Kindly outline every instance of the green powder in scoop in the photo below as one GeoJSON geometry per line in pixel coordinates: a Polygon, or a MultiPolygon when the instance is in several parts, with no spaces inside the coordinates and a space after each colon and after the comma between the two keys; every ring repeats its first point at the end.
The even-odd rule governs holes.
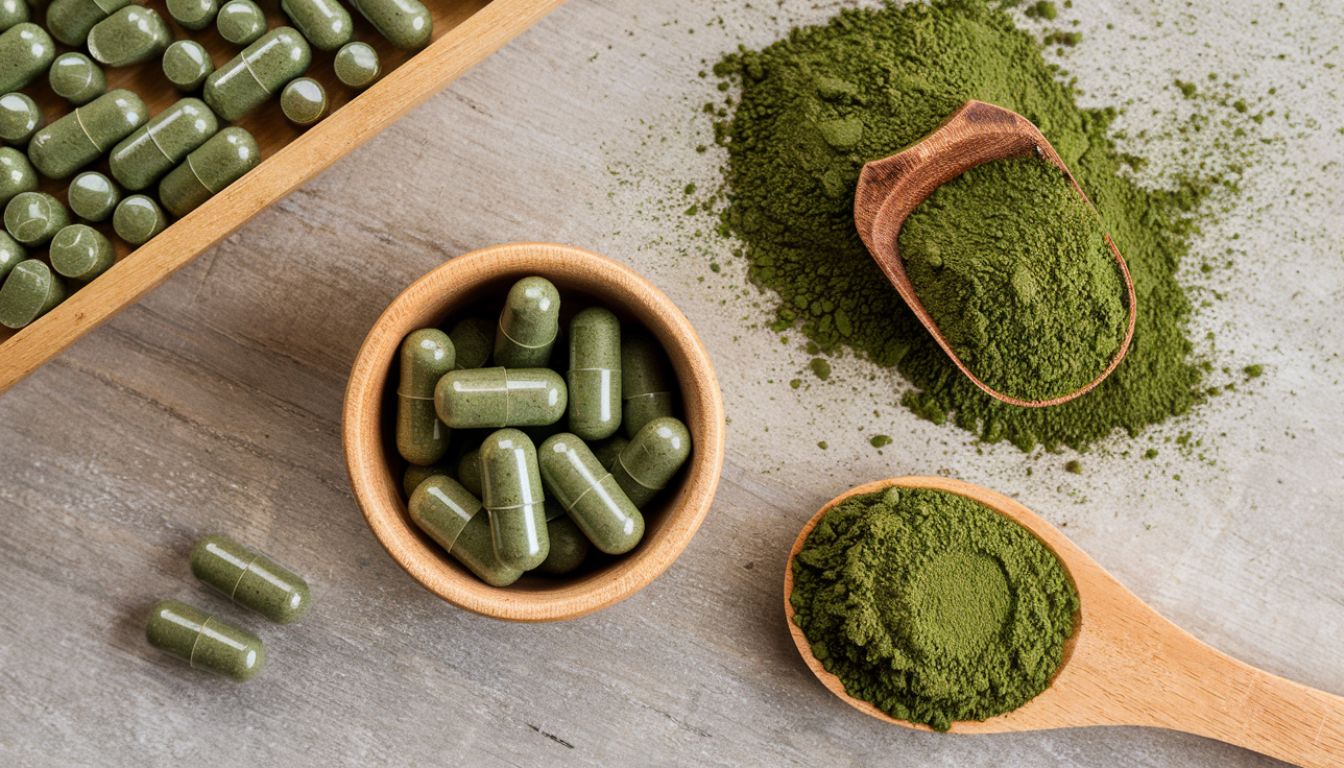
{"type": "Polygon", "coordinates": [[[1075,627],[1080,601],[1071,580],[1055,555],[1028,530],[972,500],[937,490],[895,489],[853,497],[831,509],[812,530],[793,563],[794,586],[790,598],[795,621],[810,642],[813,655],[842,682],[848,695],[871,703],[894,718],[946,730],[953,721],[983,720],[1019,707],[1047,688],[1063,660],[1064,648],[1075,627]]]}
{"type": "Polygon", "coordinates": [[[1127,320],[1122,277],[1107,244],[1099,215],[1076,192],[1057,168],[1038,158],[1014,158],[979,165],[934,191],[905,221],[899,238],[900,252],[917,296],[963,363],[987,385],[1003,394],[1025,400],[1046,400],[1078,390],[1100,375],[1121,347],[1127,320]]]}

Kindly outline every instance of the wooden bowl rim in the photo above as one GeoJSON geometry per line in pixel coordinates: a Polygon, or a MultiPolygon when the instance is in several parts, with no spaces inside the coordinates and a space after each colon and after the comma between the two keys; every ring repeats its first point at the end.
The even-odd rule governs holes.
{"type": "Polygon", "coordinates": [[[532,622],[573,619],[599,610],[635,594],[665,571],[687,546],[709,512],[722,472],[726,431],[721,393],[709,353],[687,318],[667,295],[624,264],[576,246],[526,241],[486,247],[454,257],[419,278],[397,296],[371,327],[352,366],[343,409],[343,443],[351,486],[372,533],[391,557],[413,578],[445,601],[475,613],[509,621],[532,622]],[[381,426],[381,403],[394,356],[406,332],[430,315],[441,317],[475,286],[512,275],[539,274],[573,284],[589,294],[618,296],[612,303],[634,315],[664,344],[683,391],[687,425],[693,436],[693,450],[680,491],[666,502],[660,529],[633,553],[598,572],[550,588],[531,590],[493,587],[483,583],[422,537],[407,517],[398,479],[390,471],[381,426]]]}

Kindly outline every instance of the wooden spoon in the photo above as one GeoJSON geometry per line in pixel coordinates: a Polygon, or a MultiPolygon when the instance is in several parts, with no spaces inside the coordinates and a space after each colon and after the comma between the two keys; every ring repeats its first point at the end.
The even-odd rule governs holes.
{"type": "Polygon", "coordinates": [[[859,711],[886,722],[923,730],[929,727],[893,719],[872,705],[847,695],[840,680],[813,657],[808,640],[792,618],[793,561],[814,527],[829,510],[851,496],[876,492],[892,486],[940,490],[967,497],[1026,527],[1056,554],[1075,582],[1081,605],[1075,633],[1066,646],[1063,665],[1048,688],[1022,707],[984,721],[957,721],[949,729],[956,733],[993,733],[1104,725],[1148,726],[1177,730],[1227,742],[1307,768],[1337,768],[1344,764],[1344,699],[1259,670],[1207,646],[1148,607],[1054,527],[1011,498],[965,482],[937,477],[905,477],[878,481],[855,487],[827,503],[802,529],[790,553],[784,579],[785,614],[791,635],[806,664],[828,690],[859,711]]]}
{"type": "Polygon", "coordinates": [[[906,272],[898,244],[900,230],[907,217],[937,188],[980,164],[1012,157],[1037,156],[1058,168],[1081,198],[1091,207],[1092,203],[1049,142],[1035,125],[1013,111],[972,99],[924,139],[895,155],[865,164],[857,185],[854,210],[859,235],[873,258],[913,312],[960,371],[985,393],[1003,402],[1022,407],[1043,407],[1061,404],[1086,394],[1108,377],[1123,359],[1133,338],[1137,311],[1135,291],[1127,264],[1109,234],[1104,237],[1121,272],[1127,298],[1128,318],[1124,340],[1106,368],[1091,382],[1065,395],[1043,400],[1025,400],[999,392],[978,378],[961,360],[921,302],[906,272]]]}

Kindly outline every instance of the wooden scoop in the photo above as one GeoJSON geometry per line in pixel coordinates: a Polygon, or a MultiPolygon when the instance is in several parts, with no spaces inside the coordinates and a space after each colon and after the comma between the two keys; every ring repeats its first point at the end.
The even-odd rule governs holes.
{"type": "Polygon", "coordinates": [[[801,530],[788,558],[784,582],[785,616],[794,641],[806,664],[828,690],[859,711],[886,722],[927,731],[929,727],[893,719],[869,703],[847,696],[839,679],[813,657],[808,640],[795,622],[790,597],[793,587],[793,561],[816,524],[833,507],[852,496],[897,487],[941,490],[967,497],[1026,527],[1054,552],[1075,582],[1081,605],[1075,633],[1066,646],[1063,665],[1046,690],[1016,710],[981,722],[957,721],[949,729],[955,733],[993,733],[1104,725],[1150,726],[1182,731],[1223,741],[1308,768],[1338,768],[1344,764],[1344,699],[1259,670],[1209,647],[1149,608],[1054,527],[1011,498],[968,483],[936,477],[906,477],[872,482],[852,489],[827,503],[801,530]]]}
{"type": "Polygon", "coordinates": [[[1093,380],[1071,393],[1045,400],[1024,400],[999,392],[982,381],[960,359],[921,302],[909,278],[898,249],[899,233],[906,218],[938,187],[978,165],[1005,158],[1036,156],[1057,167],[1082,199],[1091,207],[1092,203],[1049,142],[1035,125],[1013,111],[975,100],[966,103],[933,132],[914,145],[890,157],[867,163],[860,174],[855,197],[855,222],[868,251],[913,312],[960,371],[985,393],[1003,402],[1022,407],[1044,407],[1068,402],[1092,390],[1112,373],[1128,351],[1134,332],[1136,317],[1136,296],[1127,264],[1109,234],[1104,236],[1121,272],[1127,295],[1128,319],[1124,340],[1106,368],[1093,380]]]}

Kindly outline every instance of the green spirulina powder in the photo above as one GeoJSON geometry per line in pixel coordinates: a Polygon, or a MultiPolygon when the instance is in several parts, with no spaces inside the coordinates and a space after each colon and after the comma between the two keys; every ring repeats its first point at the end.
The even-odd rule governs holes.
{"type": "Polygon", "coordinates": [[[794,586],[790,596],[795,622],[808,638],[814,657],[841,680],[848,695],[870,702],[894,718],[946,730],[954,721],[981,720],[1016,709],[1046,689],[1062,662],[1065,644],[1073,633],[1080,604],[1075,586],[1055,555],[1024,527],[969,499],[940,491],[896,488],[851,498],[831,509],[811,532],[793,564],[794,586]]]}
{"type": "Polygon", "coordinates": [[[1150,189],[1134,181],[1133,160],[1119,151],[1109,133],[1115,110],[1081,108],[1057,67],[1044,61],[1040,41],[1016,28],[1009,14],[984,0],[935,0],[925,3],[842,11],[827,24],[799,29],[762,50],[731,53],[714,70],[742,87],[732,115],[715,129],[726,148],[724,229],[740,239],[751,281],[779,296],[775,329],[798,327],[822,350],[833,354],[847,348],[883,366],[895,366],[913,386],[902,402],[919,415],[939,423],[949,420],[989,441],[1008,440],[1026,451],[1036,445],[1085,447],[1120,428],[1131,433],[1185,411],[1202,398],[1200,367],[1191,359],[1186,330],[1191,302],[1174,277],[1195,226],[1192,214],[1208,188],[1189,180],[1176,189],[1150,189]],[[870,258],[856,232],[852,211],[854,187],[863,163],[893,154],[928,134],[969,98],[1008,107],[1033,121],[1050,140],[1094,204],[1130,266],[1139,308],[1135,337],[1125,361],[1099,388],[1073,402],[1049,408],[1025,409],[994,402],[960,374],[909,311],[870,258]]]}
{"type": "Polygon", "coordinates": [[[1127,321],[1123,282],[1096,211],[1081,198],[1060,170],[1038,158],[1003,159],[976,167],[934,191],[904,222],[899,239],[900,252],[917,296],[963,363],[987,385],[1005,395],[1028,400],[1045,400],[1068,394],[1088,384],[1104,371],[1122,344],[1127,321]]]}

